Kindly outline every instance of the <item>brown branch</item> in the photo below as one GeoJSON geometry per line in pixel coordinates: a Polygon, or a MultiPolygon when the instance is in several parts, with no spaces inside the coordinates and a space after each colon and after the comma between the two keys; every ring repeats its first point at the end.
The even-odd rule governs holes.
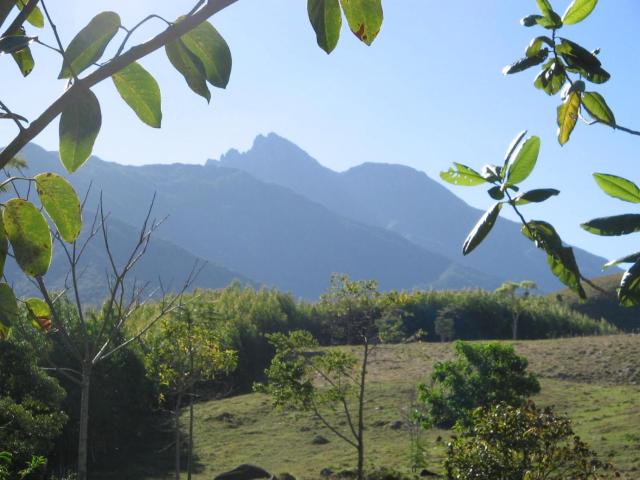
{"type": "Polygon", "coordinates": [[[2,35],[3,36],[14,34],[15,31],[21,27],[27,18],[38,4],[39,0],[29,0],[16,17],[10,25],[4,32],[2,35]]]}
{"type": "Polygon", "coordinates": [[[23,131],[16,136],[13,140],[0,154],[0,168],[4,168],[8,161],[39,134],[59,115],[72,99],[76,89],[81,83],[83,88],[90,88],[125,68],[129,65],[157,50],[196,27],[213,15],[239,0],[208,0],[204,6],[192,15],[187,17],[182,21],[172,25],[148,41],[131,48],[126,52],[81,79],[65,92],[56,100],[36,119],[23,131]]]}

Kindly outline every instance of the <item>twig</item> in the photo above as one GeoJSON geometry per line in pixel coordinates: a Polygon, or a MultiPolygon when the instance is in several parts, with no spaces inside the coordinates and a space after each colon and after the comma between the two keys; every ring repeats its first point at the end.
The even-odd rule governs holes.
{"type": "Polygon", "coordinates": [[[123,54],[94,71],[68,89],[56,100],[36,119],[23,131],[18,134],[0,154],[0,168],[4,167],[9,160],[38,135],[60,114],[73,98],[75,88],[81,83],[84,88],[90,88],[133,63],[181,36],[197,26],[213,15],[233,4],[239,0],[208,0],[205,6],[192,15],[177,23],[172,25],[148,41],[133,47],[123,54]]]}

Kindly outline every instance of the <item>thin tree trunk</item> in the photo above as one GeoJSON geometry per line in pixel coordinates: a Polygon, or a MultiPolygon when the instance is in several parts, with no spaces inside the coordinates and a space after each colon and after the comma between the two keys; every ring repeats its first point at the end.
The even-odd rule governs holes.
{"type": "Polygon", "coordinates": [[[365,336],[364,341],[364,351],[361,370],[360,384],[360,388],[358,400],[358,434],[357,443],[358,457],[357,476],[358,480],[364,480],[364,413],[365,391],[365,386],[369,349],[368,340],[365,336]]]}
{"type": "Polygon", "coordinates": [[[517,340],[518,334],[518,326],[519,314],[516,314],[513,318],[513,323],[512,327],[513,335],[513,340],[517,340]]]}
{"type": "Polygon", "coordinates": [[[193,454],[193,444],[194,446],[193,437],[194,415],[194,404],[193,406],[194,398],[194,386],[190,395],[189,408],[189,432],[188,455],[188,480],[191,480],[192,476],[193,454]]]}
{"type": "Polygon", "coordinates": [[[91,365],[84,363],[82,369],[81,392],[81,399],[79,425],[78,450],[78,480],[87,480],[87,463],[88,441],[89,404],[90,396],[90,387],[91,365]]]}
{"type": "Polygon", "coordinates": [[[175,439],[175,480],[180,480],[180,472],[181,467],[180,463],[181,457],[181,446],[180,423],[180,413],[182,401],[182,393],[178,393],[175,406],[174,417],[175,439]]]}

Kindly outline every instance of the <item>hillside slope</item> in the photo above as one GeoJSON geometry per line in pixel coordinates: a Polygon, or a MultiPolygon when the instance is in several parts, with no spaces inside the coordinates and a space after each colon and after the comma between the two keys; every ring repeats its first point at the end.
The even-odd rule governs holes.
{"type": "MultiPolygon", "coordinates": [[[[520,225],[508,220],[500,219],[489,236],[471,255],[462,257],[461,243],[483,212],[470,206],[424,173],[402,165],[365,163],[341,173],[335,172],[323,166],[293,143],[272,133],[267,136],[257,136],[251,149],[242,153],[232,149],[218,161],[210,160],[208,166],[220,165],[241,169],[264,181],[286,187],[348,218],[398,233],[417,245],[451,259],[463,267],[477,270],[501,280],[534,280],[543,291],[557,290],[561,285],[549,271],[543,253],[520,234],[520,225]]],[[[606,260],[576,248],[577,260],[585,276],[601,275],[601,267],[606,260]]]]}
{"type": "MultiPolygon", "coordinates": [[[[482,285],[494,289],[500,281],[481,272],[461,267],[442,255],[427,251],[396,233],[348,219],[283,187],[263,182],[240,170],[221,167],[214,168],[195,165],[152,165],[133,167],[105,162],[93,157],[84,167],[69,178],[81,193],[93,182],[93,190],[102,192],[106,207],[113,217],[135,226],[142,219],[153,195],[157,194],[155,209],[156,215],[169,217],[158,233],[162,237],[198,257],[213,261],[260,283],[277,287],[307,298],[316,297],[327,288],[330,275],[335,272],[346,273],[355,278],[375,278],[382,289],[443,288],[457,288],[482,285]]],[[[32,173],[47,169],[60,170],[56,154],[31,146],[25,152],[32,173]]],[[[93,206],[96,197],[91,197],[88,205],[93,206]]]]}

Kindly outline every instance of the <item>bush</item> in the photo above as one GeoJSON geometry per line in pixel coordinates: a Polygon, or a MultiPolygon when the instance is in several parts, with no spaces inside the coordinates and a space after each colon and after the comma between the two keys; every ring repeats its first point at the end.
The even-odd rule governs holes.
{"type": "Polygon", "coordinates": [[[457,341],[455,345],[455,359],[451,361],[439,362],[434,366],[429,385],[423,384],[418,385],[418,399],[425,404],[425,413],[421,415],[424,426],[436,426],[442,428],[451,428],[457,421],[466,422],[474,408],[493,405],[502,402],[514,406],[522,405],[529,395],[539,392],[540,384],[532,373],[525,372],[529,362],[523,357],[516,354],[512,346],[497,343],[473,344],[457,341]]]}
{"type": "Polygon", "coordinates": [[[66,415],[60,410],[65,393],[58,383],[36,366],[33,355],[24,347],[12,342],[2,341],[0,347],[0,447],[11,455],[4,461],[7,472],[23,470],[31,462],[32,458],[48,454],[53,445],[54,440],[59,436],[67,419],[66,415]]]}
{"type": "Polygon", "coordinates": [[[460,429],[461,436],[449,444],[445,464],[447,479],[481,480],[490,479],[513,480],[559,480],[572,479],[577,480],[602,479],[611,470],[611,466],[600,461],[595,453],[574,434],[569,419],[555,414],[550,407],[539,411],[531,401],[520,407],[515,407],[502,403],[496,406],[478,409],[472,414],[470,427],[460,429]]]}

